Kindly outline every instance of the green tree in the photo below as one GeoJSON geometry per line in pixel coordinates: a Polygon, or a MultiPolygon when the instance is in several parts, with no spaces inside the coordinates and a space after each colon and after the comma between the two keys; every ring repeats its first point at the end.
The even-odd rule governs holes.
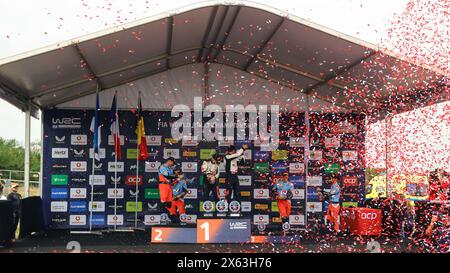
{"type": "MultiPolygon", "coordinates": [[[[7,140],[0,137],[0,169],[7,170],[24,170],[24,157],[25,151],[23,147],[15,140],[7,140]]],[[[36,172],[40,171],[40,143],[33,143],[32,145],[33,149],[31,150],[30,157],[30,169],[32,172],[36,172]]],[[[18,179],[23,179],[23,177],[12,177],[18,179]]]]}

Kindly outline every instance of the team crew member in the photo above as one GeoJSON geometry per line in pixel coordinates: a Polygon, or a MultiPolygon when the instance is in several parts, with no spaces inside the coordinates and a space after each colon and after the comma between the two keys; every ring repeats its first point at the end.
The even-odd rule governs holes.
{"type": "Polygon", "coordinates": [[[333,175],[331,178],[332,183],[329,195],[329,204],[327,213],[326,218],[328,222],[329,223],[333,223],[335,232],[339,232],[339,224],[340,202],[341,190],[340,188],[337,176],[333,175]]]}
{"type": "Polygon", "coordinates": [[[175,162],[175,160],[173,157],[169,157],[164,164],[160,166],[159,171],[159,186],[160,200],[164,208],[165,207],[168,211],[171,207],[172,203],[172,189],[171,185],[172,181],[175,177],[173,170],[175,162]]]}
{"type": "Polygon", "coordinates": [[[8,195],[6,200],[11,201],[13,210],[13,226],[11,232],[11,239],[13,240],[15,239],[15,235],[18,225],[21,214],[22,201],[22,197],[18,192],[19,188],[19,184],[15,183],[11,183],[10,189],[10,193],[8,195]]]}
{"type": "Polygon", "coordinates": [[[175,171],[177,177],[173,180],[172,187],[172,204],[170,210],[170,216],[171,221],[175,223],[179,223],[179,217],[177,217],[177,212],[181,215],[186,213],[184,201],[184,196],[188,193],[187,184],[186,184],[184,176],[180,169],[175,171]]]}
{"type": "Polygon", "coordinates": [[[213,200],[217,202],[219,199],[219,192],[218,181],[220,174],[219,168],[220,156],[216,153],[210,160],[206,160],[202,163],[201,168],[201,172],[203,175],[204,200],[209,200],[211,192],[213,193],[213,200]]]}
{"type": "Polygon", "coordinates": [[[289,217],[291,213],[291,201],[293,194],[292,192],[294,188],[293,184],[289,181],[289,177],[288,173],[284,173],[282,179],[279,179],[277,183],[273,187],[273,192],[276,198],[281,220],[283,224],[289,222],[289,217]]]}
{"type": "Polygon", "coordinates": [[[248,144],[244,144],[237,152],[235,146],[231,146],[229,147],[225,156],[225,166],[226,178],[227,188],[226,199],[229,204],[231,201],[231,197],[233,194],[233,199],[238,200],[240,199],[239,182],[237,174],[238,172],[238,162],[245,157],[243,157],[244,151],[248,148],[248,144]]]}

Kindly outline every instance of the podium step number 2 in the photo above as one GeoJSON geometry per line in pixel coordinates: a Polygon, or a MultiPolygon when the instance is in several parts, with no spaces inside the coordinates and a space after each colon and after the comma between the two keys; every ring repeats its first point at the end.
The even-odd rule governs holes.
{"type": "Polygon", "coordinates": [[[151,241],[153,243],[234,243],[243,243],[251,241],[251,224],[249,219],[197,219],[197,228],[183,228],[161,227],[156,227],[152,228],[151,241]]]}

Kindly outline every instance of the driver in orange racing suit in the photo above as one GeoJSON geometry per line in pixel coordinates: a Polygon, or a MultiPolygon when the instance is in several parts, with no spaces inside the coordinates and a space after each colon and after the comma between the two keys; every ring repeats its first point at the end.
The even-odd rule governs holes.
{"type": "Polygon", "coordinates": [[[172,203],[173,196],[172,193],[172,189],[171,185],[172,181],[176,177],[173,170],[175,163],[175,158],[171,157],[167,159],[165,163],[160,166],[159,171],[159,188],[160,200],[162,204],[163,207],[168,211],[170,216],[170,210],[172,203]]]}

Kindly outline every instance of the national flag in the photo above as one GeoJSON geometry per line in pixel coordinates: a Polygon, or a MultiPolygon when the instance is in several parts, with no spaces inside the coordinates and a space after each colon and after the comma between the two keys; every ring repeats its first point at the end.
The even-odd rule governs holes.
{"type": "Polygon", "coordinates": [[[119,118],[117,104],[116,94],[115,93],[113,100],[111,109],[110,113],[111,121],[111,125],[110,129],[114,142],[114,150],[115,154],[117,157],[117,159],[121,160],[122,158],[121,148],[120,135],[120,131],[119,118]]]}
{"type": "Polygon", "coordinates": [[[138,147],[138,153],[137,158],[139,160],[146,160],[148,157],[147,143],[146,139],[144,122],[144,118],[142,115],[142,107],[141,98],[139,94],[138,103],[137,126],[136,130],[138,147]]]}
{"type": "Polygon", "coordinates": [[[97,92],[96,99],[96,103],[95,114],[93,118],[91,123],[90,130],[94,135],[93,140],[95,141],[93,142],[94,158],[98,161],[100,161],[99,150],[99,149],[101,142],[101,125],[99,125],[99,116],[98,118],[99,112],[99,107],[100,109],[99,102],[99,95],[97,92]]]}

